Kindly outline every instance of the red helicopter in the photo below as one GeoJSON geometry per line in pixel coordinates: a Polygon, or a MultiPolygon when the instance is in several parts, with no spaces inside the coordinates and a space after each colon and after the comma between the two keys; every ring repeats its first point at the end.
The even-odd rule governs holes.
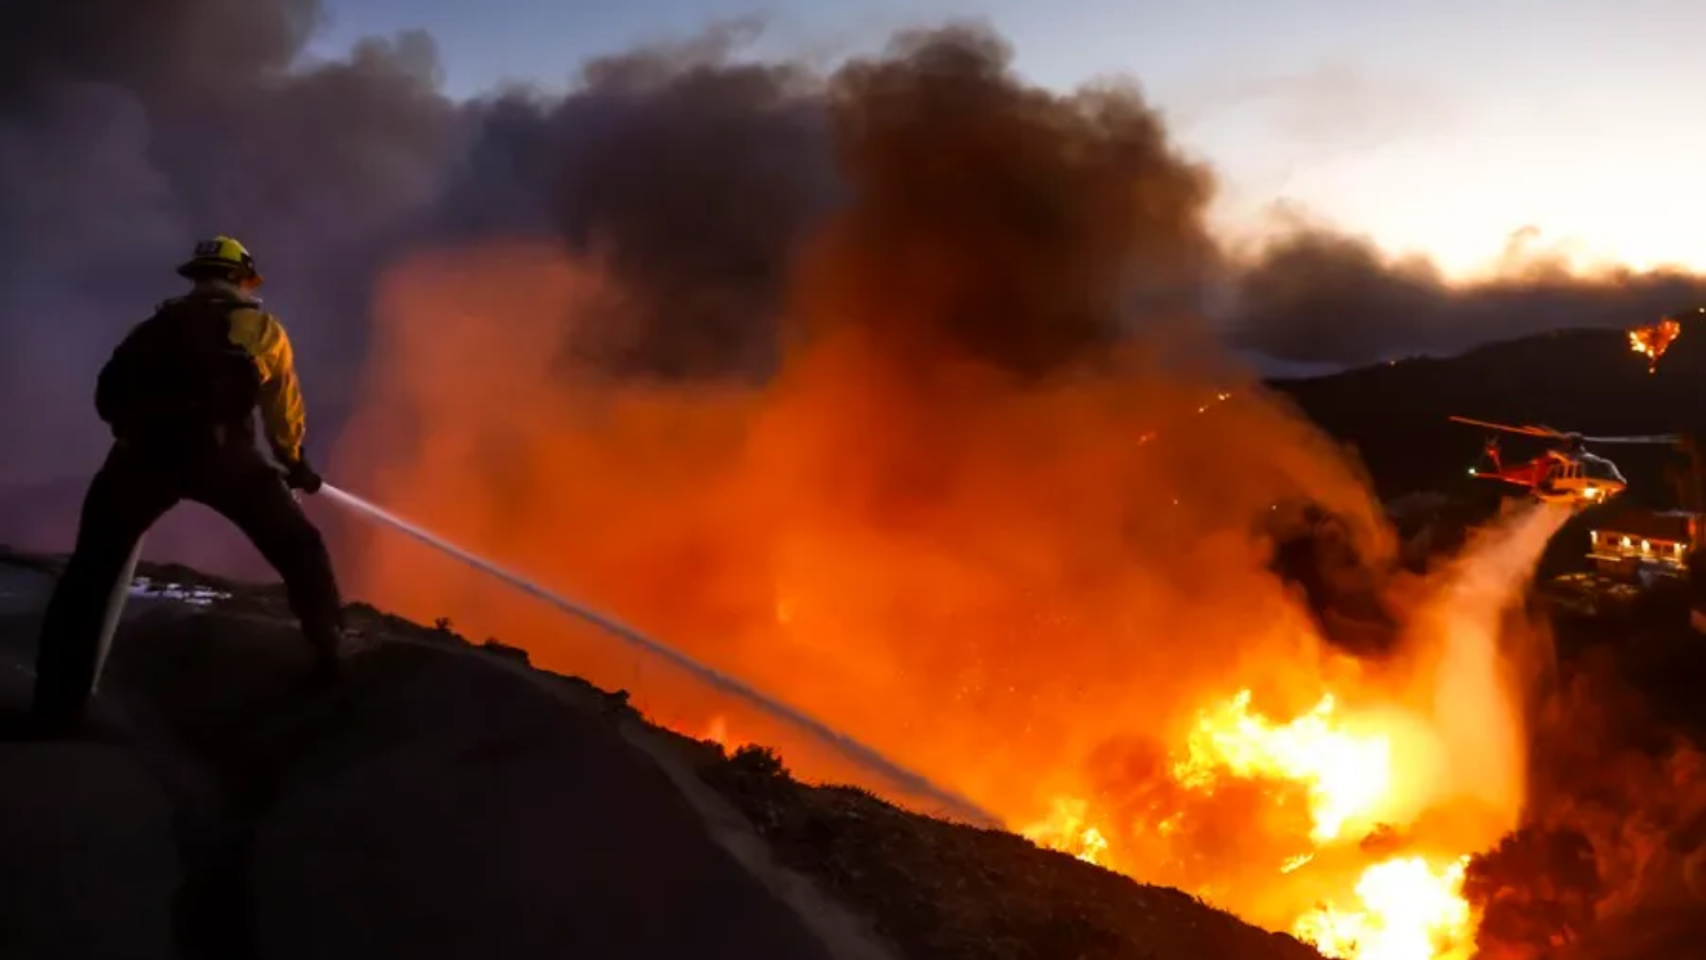
{"type": "Polygon", "coordinates": [[[1588,452],[1586,443],[1626,443],[1675,445],[1680,438],[1673,435],[1622,437],[1590,437],[1533,425],[1514,426],[1452,416],[1453,422],[1560,442],[1561,447],[1551,449],[1529,461],[1507,467],[1503,464],[1496,433],[1488,438],[1485,452],[1493,468],[1491,472],[1470,468],[1471,475],[1527,487],[1536,498],[1545,502],[1570,504],[1579,508],[1603,503],[1625,490],[1628,482],[1612,461],[1588,452]]]}

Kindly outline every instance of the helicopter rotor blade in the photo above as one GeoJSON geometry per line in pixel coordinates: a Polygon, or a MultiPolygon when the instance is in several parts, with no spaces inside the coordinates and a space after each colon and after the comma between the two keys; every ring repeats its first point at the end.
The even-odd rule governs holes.
{"type": "Polygon", "coordinates": [[[1580,438],[1584,443],[1609,443],[1671,445],[1679,443],[1680,437],[1673,435],[1648,435],[1646,436],[1599,437],[1584,436],[1580,438]]]}
{"type": "Polygon", "coordinates": [[[1558,439],[1566,439],[1569,435],[1550,428],[1532,425],[1516,426],[1456,416],[1447,418],[1453,422],[1517,434],[1558,439]]]}

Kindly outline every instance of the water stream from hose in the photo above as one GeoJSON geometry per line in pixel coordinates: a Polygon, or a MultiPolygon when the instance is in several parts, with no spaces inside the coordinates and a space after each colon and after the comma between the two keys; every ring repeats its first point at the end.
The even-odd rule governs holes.
{"type": "Polygon", "coordinates": [[[980,826],[999,827],[1002,821],[960,794],[940,786],[796,708],[762,692],[735,677],[716,670],[610,616],[551,591],[365,499],[327,483],[320,493],[345,507],[392,528],[602,630],[629,645],[668,662],[712,686],[815,738],[858,766],[889,781],[903,793],[941,804],[947,814],[980,826]]]}

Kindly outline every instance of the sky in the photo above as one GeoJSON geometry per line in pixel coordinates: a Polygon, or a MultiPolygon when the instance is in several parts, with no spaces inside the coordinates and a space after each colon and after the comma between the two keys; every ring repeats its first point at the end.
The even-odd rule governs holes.
{"type": "Polygon", "coordinates": [[[330,19],[316,47],[339,52],[360,36],[424,27],[439,43],[448,92],[467,97],[507,80],[562,88],[585,58],[653,40],[685,37],[712,20],[757,16],[767,25],[753,52],[795,54],[828,62],[877,47],[897,28],[956,17],[981,17],[1014,43],[1019,69],[1033,80],[1064,90],[1101,76],[1133,77],[1164,111],[1184,147],[1213,162],[1224,182],[1215,220],[1227,236],[1255,232],[1283,209],[1369,235],[1390,252],[1426,252],[1452,275],[1470,274],[1492,262],[1523,227],[1537,229],[1539,242],[1589,261],[1611,259],[1643,268],[1667,263],[1706,268],[1706,193],[1697,182],[1706,139],[1696,93],[1706,87],[1706,59],[1698,55],[1698,38],[1706,35],[1706,7],[1673,0],[1506,0],[1415,2],[1411,0],[1203,0],[1175,6],[1126,0],[874,0],[865,4],[831,0],[628,0],[614,4],[584,0],[329,0],[330,19]]]}

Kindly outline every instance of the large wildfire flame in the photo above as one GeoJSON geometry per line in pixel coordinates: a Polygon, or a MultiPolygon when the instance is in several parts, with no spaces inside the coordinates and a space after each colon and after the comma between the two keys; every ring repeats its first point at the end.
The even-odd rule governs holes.
{"type": "MultiPolygon", "coordinates": [[[[1292,931],[1333,956],[1371,960],[1443,960],[1467,955],[1476,919],[1460,895],[1463,861],[1514,827],[1524,791],[1520,698],[1500,656],[1501,615],[1561,518],[1550,510],[1521,515],[1489,534],[1455,566],[1406,590],[1408,635],[1398,656],[1376,665],[1336,653],[1265,565],[1265,541],[1249,525],[1286,497],[1307,496],[1341,512],[1371,555],[1390,549],[1366,489],[1333,449],[1250,381],[1232,390],[1220,368],[1211,383],[1153,371],[1043,388],[970,381],[924,397],[891,380],[864,344],[830,341],[792,359],[780,382],[758,389],[619,386],[554,370],[560,334],[528,305],[597,295],[597,275],[536,250],[431,260],[401,275],[381,316],[383,369],[338,467],[400,510],[571,593],[586,597],[793,702],[996,811],[1038,841],[1145,880],[1184,888],[1272,929],[1292,931]]],[[[783,750],[799,773],[886,788],[795,735],[608,645],[405,541],[373,541],[353,578],[360,592],[422,619],[441,616],[527,646],[541,665],[629,689],[655,717],[699,736],[713,723],[783,750]]]]}
{"type": "MultiPolygon", "coordinates": [[[[1155,822],[1162,848],[1192,814],[1191,803],[1229,781],[1268,781],[1283,787],[1270,798],[1276,809],[1300,794],[1308,819],[1291,824],[1291,854],[1280,860],[1284,847],[1271,847],[1272,891],[1287,887],[1319,861],[1329,875],[1345,876],[1319,904],[1296,915],[1288,929],[1330,957],[1364,960],[1455,960],[1473,955],[1476,916],[1461,889],[1470,855],[1495,841],[1508,814],[1425,839],[1426,828],[1406,838],[1396,831],[1416,831],[1426,815],[1464,798],[1468,780],[1430,798],[1441,765],[1469,755],[1470,729],[1447,714],[1460,708],[1476,715],[1486,737],[1476,766],[1505,782],[1483,784],[1484,814],[1521,792],[1512,766],[1486,767],[1486,756],[1515,760],[1520,752],[1508,687],[1491,672],[1500,659],[1492,647],[1503,602],[1521,584],[1545,543],[1564,521],[1562,511],[1543,511],[1523,518],[1463,563],[1452,586],[1435,600],[1438,608],[1418,621],[1446,634],[1431,717],[1387,702],[1379,708],[1347,716],[1331,693],[1288,722],[1279,723],[1252,711],[1249,689],[1203,711],[1169,768],[1185,801],[1155,822]]],[[[1082,799],[1057,798],[1050,817],[1024,830],[1031,839],[1092,862],[1141,875],[1158,851],[1114,848],[1082,799]]],[[[1297,890],[1323,889],[1299,878],[1297,890]]]]}
{"type": "MultiPolygon", "coordinates": [[[[352,487],[557,590],[588,600],[718,668],[795,704],[1056,847],[1142,879],[1190,891],[1271,929],[1294,931],[1333,953],[1362,960],[1433,960],[1463,955],[1476,922],[1459,891],[1464,856],[1490,847],[1515,825],[1525,797],[1523,709],[1511,665],[1525,633],[1506,613],[1561,516],[1541,507],[1498,524],[1457,562],[1427,578],[1395,576],[1396,540],[1358,465],[1235,362],[1189,311],[1215,272],[1204,220],[1212,179],[1173,152],[1158,118],[1128,92],[1104,85],[1067,98],[1023,85],[988,39],[956,35],[903,41],[890,57],[847,66],[829,95],[850,200],[814,234],[792,266],[774,368],[693,381],[638,381],[585,358],[647,341],[618,270],[541,245],[440,252],[395,267],[380,293],[366,391],[333,465],[352,487]],[[1332,646],[1295,588],[1273,572],[1275,527],[1303,502],[1343,522],[1345,552],[1379,575],[1382,599],[1405,628],[1388,656],[1361,660],[1332,646]]],[[[527,647],[536,664],[628,690],[652,717],[695,735],[712,727],[778,748],[798,774],[897,791],[808,741],[409,542],[381,537],[343,546],[354,590],[414,618],[441,617],[527,647]]],[[[651,299],[717,292],[646,290],[651,299]]]]}

